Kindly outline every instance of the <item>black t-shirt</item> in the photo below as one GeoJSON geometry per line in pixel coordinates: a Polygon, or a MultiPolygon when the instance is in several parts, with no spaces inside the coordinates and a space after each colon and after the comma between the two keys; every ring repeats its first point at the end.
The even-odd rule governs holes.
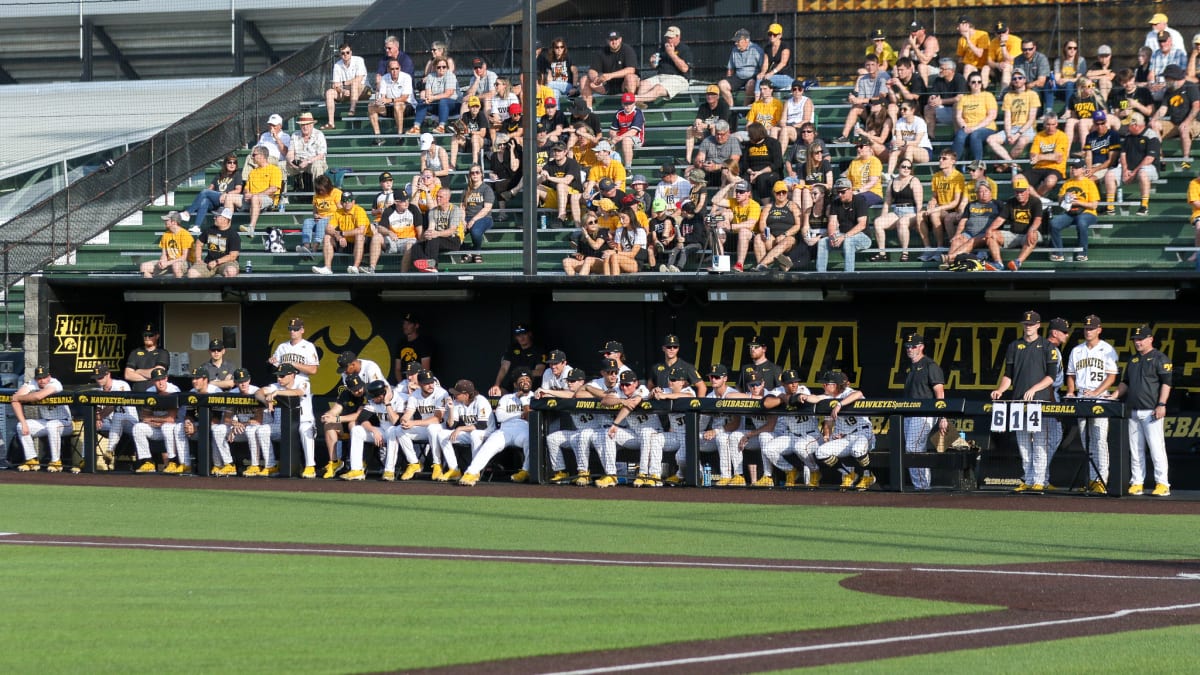
{"type": "Polygon", "coordinates": [[[210,185],[210,189],[223,193],[233,192],[244,183],[240,172],[228,176],[218,175],[210,185]]]}
{"type": "Polygon", "coordinates": [[[593,112],[589,111],[587,115],[582,117],[572,114],[569,121],[572,126],[577,123],[584,122],[592,132],[595,135],[599,135],[601,130],[601,125],[599,117],[593,112]]]}
{"type": "Polygon", "coordinates": [[[855,227],[859,219],[868,216],[869,207],[863,194],[855,194],[850,203],[846,203],[841,199],[837,197],[828,198],[830,222],[832,222],[832,217],[836,216],[840,234],[845,234],[855,227]]]}
{"type": "Polygon", "coordinates": [[[1107,102],[1108,111],[1119,113],[1131,110],[1130,100],[1135,101],[1140,104],[1154,108],[1154,102],[1152,94],[1144,87],[1137,87],[1132,93],[1126,92],[1123,87],[1114,87],[1110,93],[1107,102]]]}
{"type": "Polygon", "coordinates": [[[756,364],[750,363],[742,367],[742,373],[739,385],[742,391],[749,391],[747,383],[754,380],[762,380],[767,390],[774,389],[780,385],[780,377],[782,370],[778,365],[768,360],[760,364],[756,364]]]}
{"type": "Polygon", "coordinates": [[[758,171],[768,168],[777,173],[782,171],[783,163],[779,141],[773,138],[767,137],[757,144],[751,143],[743,146],[742,155],[743,160],[742,164],[743,174],[751,170],[758,171]]]}
{"type": "Polygon", "coordinates": [[[342,408],[340,415],[345,416],[357,415],[361,409],[365,402],[365,391],[363,396],[356,396],[346,387],[340,385],[340,390],[337,398],[337,402],[342,408]]]}
{"type": "Polygon", "coordinates": [[[1122,377],[1122,382],[1127,385],[1126,403],[1131,410],[1153,410],[1159,402],[1160,388],[1162,384],[1172,385],[1173,366],[1170,359],[1157,349],[1152,349],[1145,354],[1134,353],[1122,377]]]}
{"type": "Polygon", "coordinates": [[[697,384],[703,381],[695,367],[692,364],[681,359],[678,359],[673,366],[668,366],[661,362],[654,365],[650,374],[646,379],[654,382],[657,387],[665,390],[669,389],[669,373],[671,369],[682,369],[687,375],[687,384],[694,387],[697,384]]]}
{"type": "Polygon", "coordinates": [[[1009,227],[1010,231],[1016,234],[1025,234],[1033,222],[1042,216],[1043,208],[1041,201],[1034,195],[1030,195],[1025,205],[1021,205],[1015,196],[1005,201],[1000,212],[1000,216],[1009,227]]]}
{"type": "Polygon", "coordinates": [[[514,341],[502,355],[502,360],[510,362],[510,367],[502,385],[505,389],[512,390],[514,381],[513,374],[521,368],[527,368],[532,374],[537,366],[545,364],[546,353],[540,346],[531,343],[529,348],[523,349],[514,341]]]}
{"type": "Polygon", "coordinates": [[[162,348],[156,348],[152,350],[142,349],[138,349],[131,351],[126,360],[126,366],[135,370],[148,369],[152,369],[158,365],[168,370],[170,363],[170,353],[162,348]]]}
{"type": "Polygon", "coordinates": [[[676,75],[690,80],[691,70],[692,72],[693,57],[690,48],[685,44],[681,42],[675,46],[676,54],[689,68],[688,73],[680,72],[674,61],[666,55],[665,44],[659,48],[660,59],[657,69],[657,73],[665,75],[676,75]]]}
{"type": "Polygon", "coordinates": [[[1145,130],[1140,134],[1128,134],[1122,141],[1121,150],[1125,157],[1127,167],[1132,170],[1136,167],[1148,156],[1154,158],[1153,162],[1156,166],[1161,156],[1161,140],[1149,130],[1145,130]]]}
{"type": "Polygon", "coordinates": [[[546,82],[554,81],[567,82],[572,82],[571,67],[574,65],[569,56],[560,61],[550,61],[550,49],[543,49],[542,53],[538,55],[536,66],[539,76],[547,73],[546,82]]]}
{"type": "Polygon", "coordinates": [[[907,372],[904,390],[904,397],[910,399],[935,399],[934,386],[945,384],[945,378],[942,370],[938,364],[930,359],[924,356],[918,361],[913,362],[907,372]]]}
{"type": "MultiPolygon", "coordinates": [[[[1033,386],[1048,376],[1054,380],[1061,366],[1058,351],[1045,338],[1039,337],[1029,342],[1022,337],[1009,344],[1005,360],[1005,371],[1012,383],[1012,397],[1021,397],[1033,386]]],[[[1052,384],[1039,390],[1034,396],[1034,400],[1043,401],[1053,401],[1054,388],[1052,384]]]]}
{"type": "Polygon", "coordinates": [[[214,226],[203,233],[200,237],[201,248],[204,262],[213,262],[231,252],[240,252],[241,246],[240,236],[237,230],[231,226],[222,231],[214,226]]]}
{"type": "MultiPolygon", "coordinates": [[[[914,70],[913,74],[908,81],[901,80],[895,75],[888,81],[894,83],[903,84],[910,94],[917,95],[917,113],[920,115],[928,101],[929,95],[929,90],[922,78],[918,76],[914,70]]],[[[899,103],[901,97],[897,94],[897,102],[899,103]]],[[[894,93],[899,87],[893,87],[894,93]]]]}
{"type": "Polygon", "coordinates": [[[577,251],[585,257],[596,258],[602,258],[605,252],[610,249],[611,235],[611,230],[601,227],[597,231],[595,236],[590,238],[597,242],[597,246],[594,247],[581,235],[577,244],[577,251]]]}
{"type": "Polygon", "coordinates": [[[1167,117],[1173,124],[1178,125],[1189,115],[1195,102],[1200,101],[1200,90],[1195,83],[1186,82],[1178,89],[1166,90],[1163,101],[1167,108],[1167,117]]]}
{"type": "Polygon", "coordinates": [[[737,116],[730,108],[723,99],[718,98],[718,102],[715,107],[711,106],[705,101],[700,104],[697,110],[696,119],[704,120],[706,124],[711,125],[718,120],[725,120],[730,126],[731,132],[737,131],[737,116]]]}
{"type": "MultiPolygon", "coordinates": [[[[550,177],[559,178],[566,176],[572,176],[573,180],[567,186],[578,191],[581,187],[581,168],[577,162],[568,155],[562,165],[552,161],[545,164],[544,169],[550,177]]],[[[547,182],[547,187],[551,187],[553,184],[547,182]]]]}
{"type": "Polygon", "coordinates": [[[685,244],[697,244],[702,246],[707,244],[707,229],[704,220],[704,216],[700,214],[694,214],[689,218],[684,218],[680,220],[678,227],[685,244]]]}
{"type": "Polygon", "coordinates": [[[548,132],[552,133],[558,128],[566,129],[568,125],[567,117],[560,109],[556,109],[553,115],[548,114],[539,118],[541,123],[548,132]]]}
{"type": "Polygon", "coordinates": [[[406,337],[402,336],[397,345],[396,358],[401,361],[401,370],[397,377],[403,377],[404,369],[411,362],[419,362],[423,358],[433,358],[433,344],[431,340],[421,334],[411,340],[406,337]]]}
{"type": "MultiPolygon", "coordinates": [[[[955,74],[951,81],[947,81],[939,76],[933,79],[932,83],[929,87],[929,96],[936,95],[945,98],[963,95],[967,92],[968,86],[965,78],[960,74],[955,74]]],[[[944,103],[943,107],[949,107],[955,105],[952,103],[944,103]]]]}
{"type": "Polygon", "coordinates": [[[599,60],[599,64],[596,68],[597,72],[602,74],[611,73],[630,67],[637,68],[638,62],[637,55],[633,49],[629,44],[622,42],[621,47],[615,52],[607,48],[602,50],[599,60]]]}

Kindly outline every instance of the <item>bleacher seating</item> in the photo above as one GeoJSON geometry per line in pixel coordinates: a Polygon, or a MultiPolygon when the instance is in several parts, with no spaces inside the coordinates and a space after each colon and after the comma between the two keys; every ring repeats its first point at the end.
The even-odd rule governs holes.
{"type": "MultiPolygon", "coordinates": [[[[1022,270],[1095,271],[1143,270],[1193,270],[1195,265],[1185,262],[1194,241],[1185,194],[1192,175],[1178,170],[1178,140],[1165,143],[1166,160],[1150,204],[1150,217],[1135,217],[1137,190],[1127,191],[1116,216],[1102,216],[1092,233],[1088,263],[1050,263],[1044,251],[1035,252],[1022,270]]],[[[348,168],[343,187],[355,191],[360,204],[368,209],[377,189],[377,175],[386,170],[396,176],[396,188],[408,183],[419,170],[417,136],[405,136],[397,147],[391,122],[382,122],[389,143],[377,148],[362,105],[358,117],[340,118],[338,128],[327,132],[330,168],[348,168]]],[[[72,262],[49,266],[47,273],[105,273],[136,274],[137,263],[156,256],[162,214],[171,209],[183,209],[216,172],[215,164],[204,176],[175,188],[173,206],[146,206],[140,224],[135,217],[111,229],[105,243],[90,243],[79,248],[72,262]]],[[[684,130],[692,121],[702,87],[693,87],[694,93],[647,108],[647,144],[636,152],[629,172],[647,175],[652,189],[658,179],[659,165],[668,157],[683,166],[684,130]]],[[[442,262],[441,271],[513,273],[521,269],[522,233],[514,218],[498,223],[486,236],[482,264],[457,264],[456,256],[442,262]]],[[[846,86],[822,86],[809,91],[819,110],[819,136],[829,140],[839,135],[846,111],[846,86]]],[[[253,261],[254,273],[308,273],[313,262],[298,253],[268,254],[257,240],[243,247],[253,261]]],[[[552,227],[537,230],[539,272],[561,272],[561,259],[568,254],[569,229],[552,227]]],[[[298,243],[300,222],[310,214],[307,205],[290,204],[284,212],[265,213],[258,222],[259,233],[272,226],[284,229],[289,252],[298,243]]],[[[860,271],[934,271],[938,265],[910,258],[910,262],[870,262],[862,254],[856,264],[860,271]]],[[[460,153],[458,166],[448,180],[452,189],[460,192],[466,183],[467,153],[460,153]]],[[[596,109],[606,127],[617,105],[613,98],[596,97],[596,109]]],[[[843,170],[855,150],[848,144],[828,144],[843,170]]],[[[991,174],[999,184],[1001,201],[1011,196],[1009,175],[991,174]]],[[[384,256],[378,273],[399,272],[396,256],[384,256]]],[[[927,186],[936,162],[917,166],[917,174],[927,186]]],[[[935,151],[950,144],[944,125],[935,141],[935,151]]],[[[1066,248],[1075,245],[1074,232],[1064,232],[1066,248]]],[[[234,226],[246,225],[249,215],[237,213],[234,226]]],[[[895,232],[888,232],[888,249],[895,251],[895,232]]],[[[451,136],[437,135],[437,142],[448,148],[451,136]]],[[[344,269],[349,263],[337,258],[333,270],[344,269]]],[[[314,112],[322,119],[321,104],[313,101],[314,112]]],[[[840,260],[835,255],[832,269],[840,269],[840,260]]]]}

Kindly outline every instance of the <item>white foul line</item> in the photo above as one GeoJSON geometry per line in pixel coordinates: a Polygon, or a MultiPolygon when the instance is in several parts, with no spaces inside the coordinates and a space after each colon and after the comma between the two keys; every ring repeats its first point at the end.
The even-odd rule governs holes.
{"type": "Polygon", "coordinates": [[[1200,608],[1200,602],[1191,604],[1127,609],[1100,615],[990,627],[873,639],[723,654],[586,669],[548,673],[545,675],[588,675],[690,665],[738,659],[754,658],[844,648],[855,648],[893,643],[983,634],[1116,619],[1139,613],[1160,612],[1200,608]]]}

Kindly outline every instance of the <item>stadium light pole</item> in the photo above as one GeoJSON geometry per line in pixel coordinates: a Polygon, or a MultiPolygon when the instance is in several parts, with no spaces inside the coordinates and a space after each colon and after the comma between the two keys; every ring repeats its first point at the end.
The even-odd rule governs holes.
{"type": "Polygon", "coordinates": [[[523,274],[531,276],[537,274],[537,236],[538,232],[537,213],[537,145],[535,129],[537,121],[536,106],[537,85],[535,56],[536,46],[536,0],[523,0],[523,23],[520,71],[525,74],[522,90],[523,130],[524,139],[522,157],[522,224],[523,232],[522,262],[523,274]]]}

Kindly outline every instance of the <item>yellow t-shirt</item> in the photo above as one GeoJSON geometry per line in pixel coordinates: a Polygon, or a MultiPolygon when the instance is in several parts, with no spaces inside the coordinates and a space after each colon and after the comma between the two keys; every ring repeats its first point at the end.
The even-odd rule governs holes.
{"type": "Polygon", "coordinates": [[[574,158],[582,169],[590,171],[591,168],[600,164],[600,161],[591,147],[584,147],[581,145],[576,145],[571,148],[574,158]]]}
{"type": "MultiPolygon", "coordinates": [[[[956,105],[962,116],[965,125],[973,127],[979,125],[987,118],[988,114],[997,111],[996,100],[990,92],[983,92],[978,94],[967,94],[960,97],[956,105]]],[[[997,128],[993,119],[986,127],[993,130],[997,128]]]]}
{"type": "Polygon", "coordinates": [[[1066,164],[1069,148],[1067,136],[1060,130],[1056,130],[1052,136],[1044,130],[1036,134],[1031,145],[1030,153],[1044,154],[1059,153],[1060,158],[1059,162],[1045,161],[1039,161],[1034,164],[1034,169],[1055,169],[1062,175],[1066,176],[1066,164]]]}
{"type": "Polygon", "coordinates": [[[1009,113],[1012,130],[1021,129],[1031,118],[1036,120],[1036,111],[1040,109],[1040,98],[1036,93],[1028,90],[1021,93],[1009,92],[1005,94],[1002,110],[1009,113]]]}
{"type": "Polygon", "coordinates": [[[952,170],[949,176],[940,171],[935,173],[931,181],[932,190],[939,206],[947,206],[956,202],[965,190],[965,180],[963,174],[956,170],[952,170]]]}
{"type": "Polygon", "coordinates": [[[282,192],[283,178],[281,169],[273,163],[268,163],[267,165],[254,168],[250,173],[245,185],[245,191],[249,194],[258,194],[266,191],[269,187],[274,186],[279,188],[273,196],[273,203],[277,204],[282,192]]]}
{"type": "MultiPolygon", "coordinates": [[[[1099,202],[1099,191],[1094,181],[1090,179],[1084,178],[1082,179],[1068,179],[1061,187],[1059,193],[1059,199],[1063,198],[1069,193],[1074,194],[1076,200],[1090,202],[1099,202]]],[[[1083,211],[1086,213],[1097,215],[1096,208],[1090,208],[1083,211]]]]}
{"type": "Polygon", "coordinates": [[[879,64],[881,69],[890,71],[898,59],[898,55],[894,48],[886,40],[883,44],[881,53],[878,54],[873,43],[867,45],[864,51],[864,55],[867,56],[874,54],[879,58],[879,64]]]}
{"type": "MultiPolygon", "coordinates": [[[[1187,197],[1189,203],[1200,202],[1200,178],[1196,178],[1191,181],[1188,186],[1187,197]]],[[[1200,208],[1193,206],[1191,218],[1194,219],[1200,216],[1200,208]]]]}
{"type": "Polygon", "coordinates": [[[991,42],[989,36],[985,31],[979,30],[975,30],[970,42],[977,48],[983,49],[981,55],[977,57],[974,54],[967,46],[968,43],[967,38],[960,36],[958,41],[957,52],[958,59],[965,65],[971,65],[977,68],[981,68],[987,64],[987,58],[991,42]]]}
{"type": "Polygon", "coordinates": [[[606,168],[603,164],[597,164],[590,169],[588,173],[588,181],[593,181],[597,182],[606,177],[613,180],[619,190],[625,190],[626,172],[624,166],[619,162],[613,159],[606,168]]]}
{"type": "MultiPolygon", "coordinates": [[[[872,156],[866,161],[857,158],[851,161],[847,174],[851,181],[855,191],[859,191],[872,177],[878,177],[882,175],[882,162],[876,157],[872,156]]],[[[882,198],[883,194],[882,181],[877,181],[871,191],[882,198]]]]}
{"type": "Polygon", "coordinates": [[[355,204],[349,213],[339,209],[330,217],[329,224],[344,233],[360,228],[366,231],[367,237],[372,234],[369,225],[369,219],[365,210],[360,206],[355,204]]]}
{"type": "Polygon", "coordinates": [[[758,202],[753,199],[748,199],[744,205],[738,203],[736,199],[731,198],[728,200],[732,215],[731,224],[752,221],[756,227],[761,213],[761,208],[758,202]]]}
{"type": "Polygon", "coordinates": [[[315,218],[329,218],[338,210],[342,193],[341,189],[334,187],[328,195],[322,196],[314,194],[313,199],[313,210],[315,218]]]}
{"type": "Polygon", "coordinates": [[[165,231],[160,239],[159,246],[165,253],[168,260],[175,260],[185,256],[190,257],[194,243],[194,237],[185,229],[181,228],[175,232],[165,231]]]}
{"type": "Polygon", "coordinates": [[[758,122],[769,128],[780,125],[784,110],[783,101],[773,97],[767,101],[756,100],[750,107],[747,117],[748,123],[758,122]]]}
{"type": "MultiPolygon", "coordinates": [[[[544,103],[546,99],[555,97],[555,91],[546,85],[538,84],[536,94],[536,111],[539,118],[545,116],[546,112],[544,103]]],[[[558,105],[558,109],[562,110],[564,107],[562,103],[557,101],[558,105]]]]}
{"type": "Polygon", "coordinates": [[[1021,54],[1021,40],[1010,33],[1005,41],[998,36],[990,39],[988,54],[988,60],[995,62],[1003,61],[1002,52],[1006,52],[1013,60],[1021,54]]]}

